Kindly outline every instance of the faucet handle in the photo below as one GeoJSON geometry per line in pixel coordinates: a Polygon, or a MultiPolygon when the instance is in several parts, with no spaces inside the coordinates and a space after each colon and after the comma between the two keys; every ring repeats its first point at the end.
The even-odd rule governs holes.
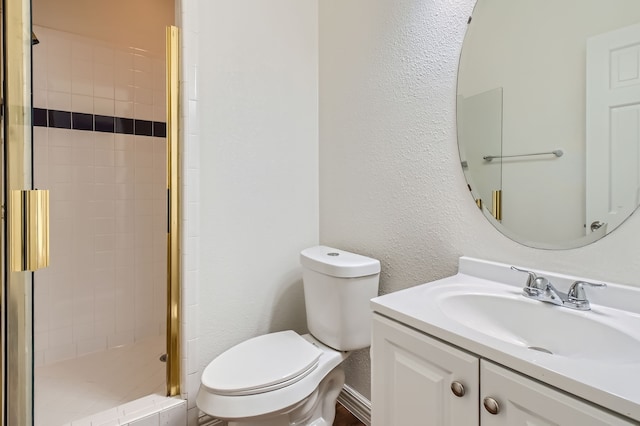
{"type": "Polygon", "coordinates": [[[581,302],[587,302],[586,292],[583,286],[587,285],[592,287],[601,288],[606,287],[606,283],[594,283],[583,281],[575,281],[570,287],[567,294],[568,301],[581,302]]]}
{"type": "Polygon", "coordinates": [[[527,270],[523,269],[513,266],[511,266],[511,269],[517,271],[527,273],[528,275],[527,281],[525,286],[528,287],[535,287],[534,283],[537,278],[538,278],[536,274],[532,271],[527,270]]]}
{"type": "Polygon", "coordinates": [[[527,273],[528,277],[523,291],[524,294],[530,297],[537,297],[544,293],[548,291],[551,285],[548,279],[542,276],[538,276],[532,271],[527,270],[518,268],[512,265],[510,269],[514,270],[527,273]]]}

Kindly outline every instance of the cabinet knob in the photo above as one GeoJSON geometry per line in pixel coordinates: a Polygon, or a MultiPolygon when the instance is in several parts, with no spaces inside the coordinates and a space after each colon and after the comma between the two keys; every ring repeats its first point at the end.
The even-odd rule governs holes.
{"type": "Polygon", "coordinates": [[[461,397],[465,395],[465,389],[463,384],[457,381],[453,381],[455,382],[452,382],[450,387],[454,395],[458,397],[461,397]]]}
{"type": "Polygon", "coordinates": [[[490,414],[495,415],[499,413],[500,409],[498,402],[494,399],[490,397],[485,397],[483,401],[483,404],[485,408],[490,414]]]}

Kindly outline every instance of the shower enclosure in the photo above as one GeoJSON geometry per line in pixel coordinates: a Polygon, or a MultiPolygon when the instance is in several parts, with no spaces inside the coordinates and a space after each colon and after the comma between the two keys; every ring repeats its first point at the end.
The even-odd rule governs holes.
{"type": "Polygon", "coordinates": [[[167,135],[177,133],[167,116],[165,54],[131,44],[125,45],[44,25],[32,27],[30,1],[6,0],[3,4],[3,133],[3,193],[1,329],[2,333],[2,425],[60,425],[150,393],[179,394],[178,376],[177,327],[177,221],[176,184],[178,171],[175,166],[176,140],[167,145],[167,135]],[[163,361],[168,351],[171,367],[167,369],[163,361]]]}

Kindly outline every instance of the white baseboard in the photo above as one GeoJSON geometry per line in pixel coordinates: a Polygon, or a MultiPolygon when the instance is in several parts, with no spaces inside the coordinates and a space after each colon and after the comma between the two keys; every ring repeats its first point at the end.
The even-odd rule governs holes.
{"type": "MultiPolygon", "coordinates": [[[[338,402],[342,405],[363,423],[367,426],[371,426],[371,405],[370,401],[348,385],[344,385],[342,390],[338,397],[338,402]]],[[[215,419],[205,414],[202,414],[199,419],[198,426],[223,426],[226,424],[221,420],[215,419]]]]}
{"type": "Polygon", "coordinates": [[[371,426],[371,402],[350,386],[345,384],[341,392],[338,397],[338,402],[342,405],[363,423],[367,426],[371,426]]]}

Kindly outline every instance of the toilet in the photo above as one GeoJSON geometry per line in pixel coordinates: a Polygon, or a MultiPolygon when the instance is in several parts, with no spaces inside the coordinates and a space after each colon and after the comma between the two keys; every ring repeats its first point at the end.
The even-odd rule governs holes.
{"type": "Polygon", "coordinates": [[[302,335],[290,330],[282,331],[251,338],[227,350],[212,361],[204,370],[196,402],[199,409],[210,416],[227,421],[229,426],[281,426],[298,425],[331,426],[335,416],[335,404],[344,384],[345,376],[341,365],[351,351],[368,347],[370,343],[370,318],[369,300],[377,296],[380,270],[379,260],[325,246],[317,246],[303,250],[300,255],[309,334],[302,335]]]}

